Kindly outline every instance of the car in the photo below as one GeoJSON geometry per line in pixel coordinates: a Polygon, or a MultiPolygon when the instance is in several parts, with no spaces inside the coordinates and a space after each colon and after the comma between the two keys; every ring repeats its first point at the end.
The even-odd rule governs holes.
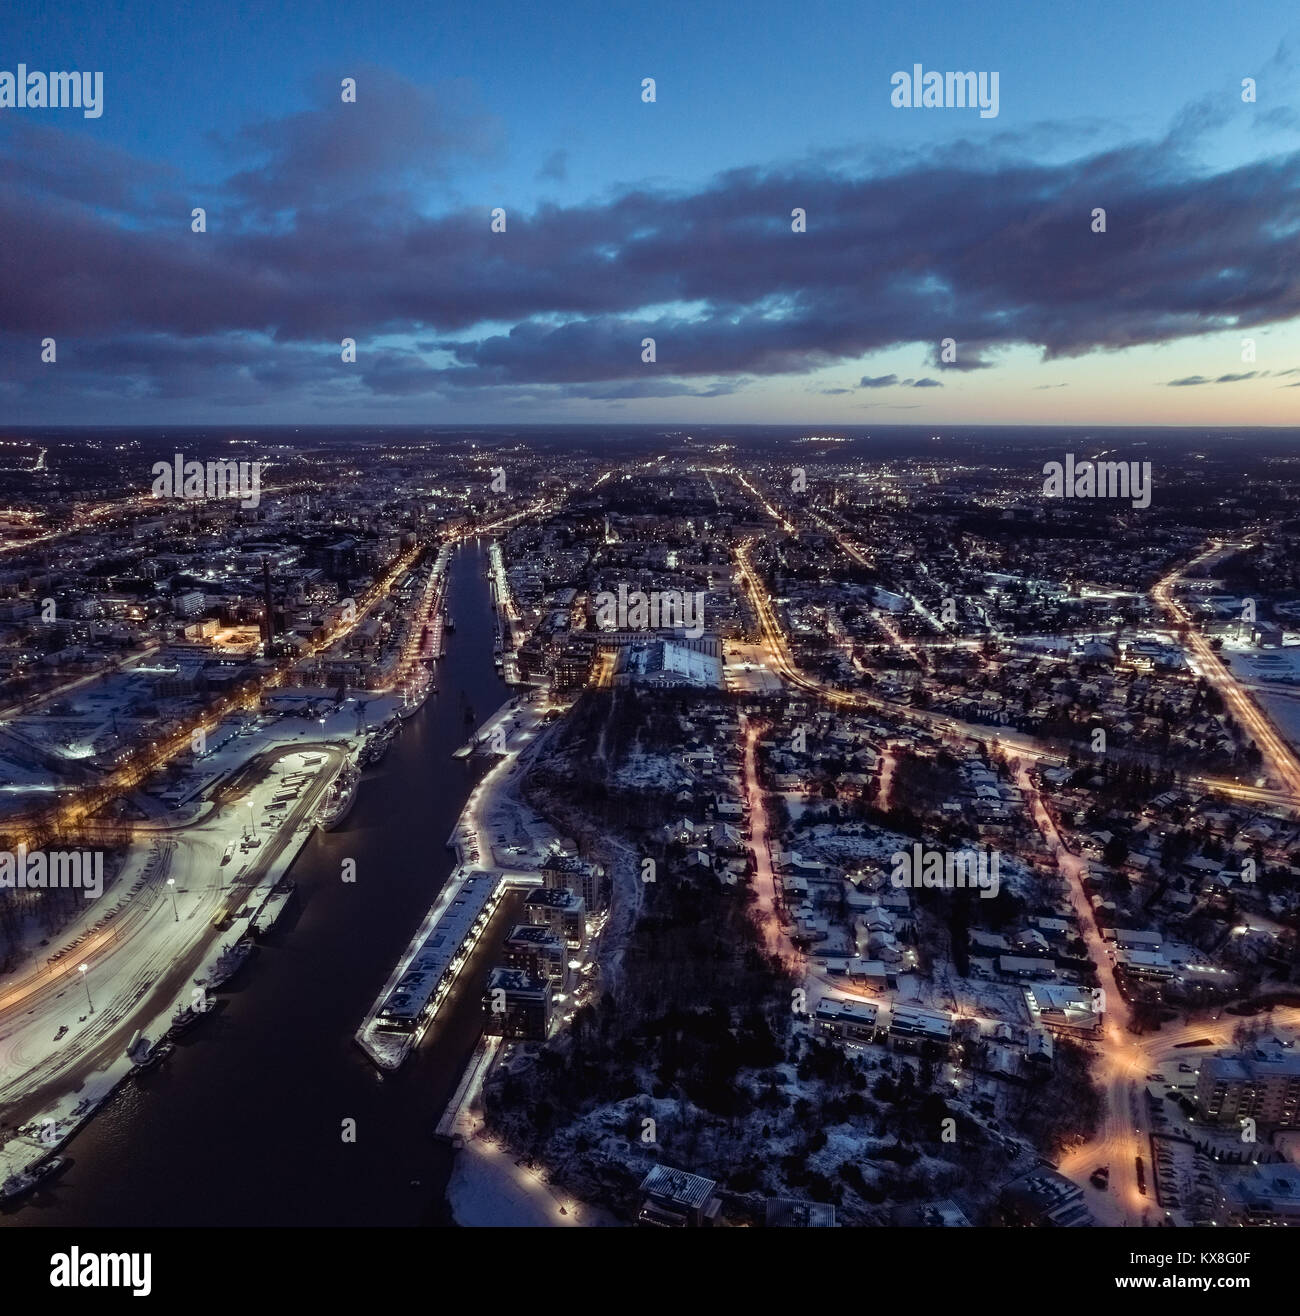
{"type": "Polygon", "coordinates": [[[67,1025],[61,1025],[54,1036],[54,1040],[57,1041],[61,1039],[68,1031],[67,1025]]]}
{"type": "Polygon", "coordinates": [[[1178,1066],[1179,1072],[1188,1073],[1194,1072],[1193,1067],[1189,1064],[1185,1062],[1180,1062],[1178,1066]]]}

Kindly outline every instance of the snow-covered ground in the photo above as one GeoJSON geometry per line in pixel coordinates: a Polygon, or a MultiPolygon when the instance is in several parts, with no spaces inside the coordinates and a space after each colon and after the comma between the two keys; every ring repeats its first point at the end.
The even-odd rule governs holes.
{"type": "Polygon", "coordinates": [[[1280,732],[1294,748],[1300,749],[1300,644],[1261,649],[1228,639],[1222,647],[1221,656],[1238,679],[1245,683],[1280,732]]]}
{"type": "Polygon", "coordinates": [[[311,833],[316,802],[343,761],[349,738],[340,724],[335,745],[301,743],[321,736],[321,725],[298,726],[282,719],[220,752],[240,755],[220,765],[222,775],[248,762],[258,751],[279,750],[279,756],[238,799],[139,825],[122,872],[88,912],[0,981],[0,1107],[5,1119],[0,1150],[0,1179],[66,1138],[132,1069],[125,1048],[137,1030],[154,1043],[164,1034],[177,1007],[195,1005],[195,981],[205,979],[223,950],[243,936],[311,833]]]}
{"type": "Polygon", "coordinates": [[[553,1190],[537,1173],[516,1162],[507,1148],[476,1136],[456,1153],[455,1165],[447,1190],[447,1200],[457,1225],[474,1228],[517,1227],[607,1226],[616,1223],[597,1209],[577,1203],[569,1194],[553,1190]]]}

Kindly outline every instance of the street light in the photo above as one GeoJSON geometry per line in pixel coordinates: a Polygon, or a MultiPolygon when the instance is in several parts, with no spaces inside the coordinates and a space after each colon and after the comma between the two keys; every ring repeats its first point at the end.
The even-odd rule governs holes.
{"type": "Polygon", "coordinates": [[[82,976],[83,985],[85,986],[88,1003],[89,1013],[94,1013],[93,1002],[89,991],[88,980],[85,976],[88,969],[88,965],[84,963],[79,965],[79,971],[82,976]]]}
{"type": "Polygon", "coordinates": [[[179,922],[179,918],[176,900],[175,888],[175,879],[170,876],[167,880],[167,884],[171,891],[171,895],[173,903],[174,915],[175,922],[179,922]]]}

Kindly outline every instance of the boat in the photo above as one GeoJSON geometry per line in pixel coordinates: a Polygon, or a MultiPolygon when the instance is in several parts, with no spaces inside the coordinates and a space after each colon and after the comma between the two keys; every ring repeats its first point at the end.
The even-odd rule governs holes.
{"type": "Polygon", "coordinates": [[[252,926],[252,934],[259,939],[269,934],[294,896],[295,886],[292,880],[286,876],[277,884],[254,920],[252,926]]]}
{"type": "Polygon", "coordinates": [[[326,831],[336,828],[347,816],[355,802],[357,783],[359,779],[357,770],[351,762],[346,762],[327,790],[325,799],[315,815],[315,825],[326,831]]]}
{"type": "Polygon", "coordinates": [[[224,948],[205,980],[195,979],[196,985],[205,987],[210,990],[215,990],[230,980],[246,962],[254,950],[253,942],[248,937],[243,937],[233,944],[224,948]]]}
{"type": "Polygon", "coordinates": [[[403,720],[409,719],[422,707],[432,687],[432,682],[422,688],[414,697],[410,698],[396,709],[397,716],[403,720]]]}
{"type": "Polygon", "coordinates": [[[450,632],[454,632],[455,628],[455,624],[452,616],[449,612],[445,614],[444,621],[444,630],[450,632]]]}
{"type": "Polygon", "coordinates": [[[367,739],[358,757],[358,761],[361,766],[372,766],[382,761],[391,746],[393,735],[392,729],[385,728],[372,733],[367,739]]]}
{"type": "Polygon", "coordinates": [[[9,1177],[0,1187],[0,1201],[6,1202],[16,1199],[33,1191],[42,1183],[52,1178],[61,1172],[71,1163],[69,1158],[56,1156],[9,1177]]]}
{"type": "Polygon", "coordinates": [[[173,1040],[189,1032],[203,1020],[206,1012],[182,1006],[173,1015],[171,1025],[166,1035],[166,1039],[173,1040]]]}
{"type": "Polygon", "coordinates": [[[143,1058],[134,1060],[135,1072],[147,1072],[157,1068],[164,1060],[174,1052],[172,1044],[164,1040],[160,1040],[145,1052],[143,1058]]]}

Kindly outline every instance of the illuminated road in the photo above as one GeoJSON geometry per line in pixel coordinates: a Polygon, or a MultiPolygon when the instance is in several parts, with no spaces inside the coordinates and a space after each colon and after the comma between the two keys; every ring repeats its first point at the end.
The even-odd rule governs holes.
{"type": "Polygon", "coordinates": [[[1240,725],[1249,733],[1263,757],[1265,775],[1273,778],[1294,801],[1300,801],[1300,760],[1223,660],[1200,633],[1186,608],[1174,598],[1173,591],[1178,582],[1189,570],[1233,549],[1247,546],[1250,540],[1238,545],[1215,542],[1184,566],[1172,571],[1158,582],[1152,590],[1153,601],[1178,624],[1185,627],[1183,640],[1199,662],[1201,675],[1213,686],[1240,725]]]}
{"type": "Polygon", "coordinates": [[[742,723],[744,736],[744,780],[748,817],[751,829],[750,847],[755,866],[754,885],[758,900],[757,905],[768,953],[784,959],[797,961],[802,959],[781,926],[776,907],[775,877],[771,862],[769,827],[757,767],[757,740],[763,728],[747,719],[742,723]]]}
{"type": "MultiPolygon", "coordinates": [[[[221,865],[223,845],[238,837],[238,812],[221,823],[215,813],[201,823],[156,838],[154,852],[122,910],[66,953],[6,986],[0,1005],[0,1097],[6,1122],[19,1126],[47,1109],[56,1091],[74,1090],[122,1056],[132,1032],[168,1007],[208,955],[233,934],[213,927],[212,919],[222,908],[238,909],[276,863],[314,811],[342,756],[337,747],[308,742],[277,747],[270,755],[276,759],[305,752],[324,755],[325,763],[272,834],[262,834],[262,843],[243,868],[221,865]],[[90,965],[86,978],[96,1008],[90,1012],[83,1001],[79,965],[90,965]],[[67,1025],[67,1039],[57,1046],[50,1042],[59,1024],[67,1025]]],[[[258,785],[270,784],[269,773],[258,785]]]]}
{"type": "MultiPolygon", "coordinates": [[[[736,563],[762,630],[766,653],[773,670],[786,681],[834,705],[885,713],[946,735],[981,741],[999,740],[1005,749],[1036,761],[1061,764],[1067,762],[1067,753],[1046,747],[1029,735],[1007,729],[966,722],[948,714],[902,704],[878,696],[840,690],[805,674],[795,665],[765,587],[749,559],[750,541],[744,541],[735,548],[736,563]]],[[[1282,790],[1244,785],[1238,782],[1203,776],[1188,776],[1187,780],[1205,790],[1215,792],[1229,798],[1294,810],[1300,801],[1300,790],[1282,790]]]]}

